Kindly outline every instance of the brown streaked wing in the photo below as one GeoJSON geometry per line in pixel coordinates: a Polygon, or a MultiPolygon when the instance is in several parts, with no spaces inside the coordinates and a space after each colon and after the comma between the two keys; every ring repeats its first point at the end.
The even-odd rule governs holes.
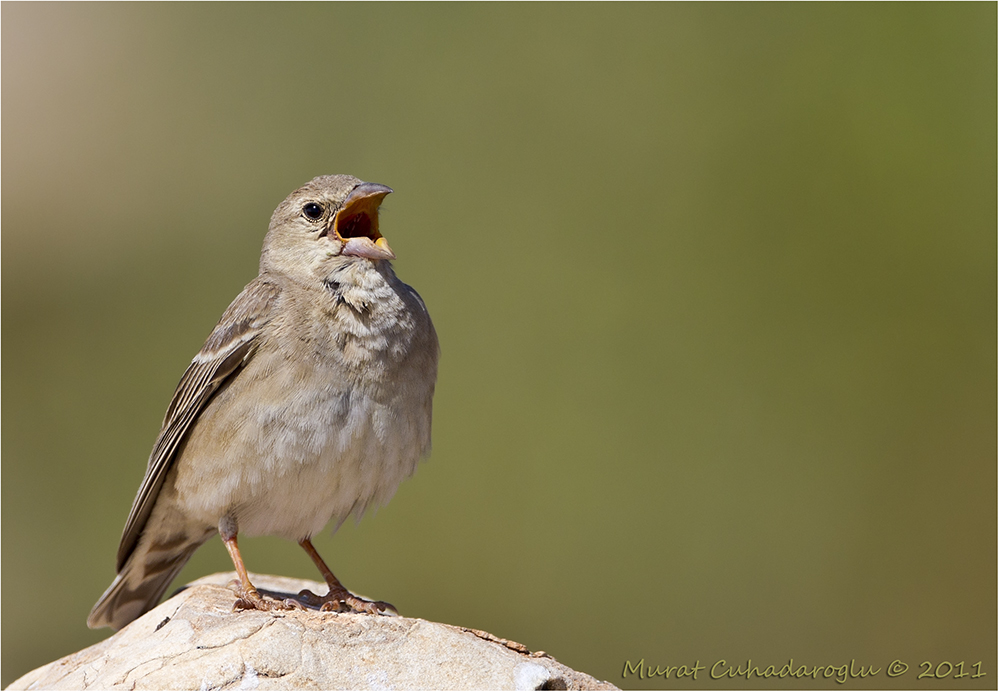
{"type": "Polygon", "coordinates": [[[183,375],[171,401],[149,459],[146,472],[126,522],[117,556],[117,572],[121,571],[134,549],[151,511],[181,441],[213,394],[249,360],[255,351],[261,328],[269,321],[272,306],[281,290],[277,285],[259,277],[244,288],[228,308],[201,349],[183,375]]]}

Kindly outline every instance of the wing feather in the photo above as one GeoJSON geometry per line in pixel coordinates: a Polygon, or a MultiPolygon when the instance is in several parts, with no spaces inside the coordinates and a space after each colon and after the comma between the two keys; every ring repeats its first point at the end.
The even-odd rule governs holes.
{"type": "Polygon", "coordinates": [[[209,400],[227,381],[236,376],[256,350],[262,327],[269,321],[272,308],[281,288],[273,283],[259,277],[246,287],[227,309],[202,348],[194,358],[181,379],[171,401],[149,459],[145,476],[134,501],[124,529],[117,557],[117,571],[121,571],[134,550],[174,458],[175,452],[209,400]]]}

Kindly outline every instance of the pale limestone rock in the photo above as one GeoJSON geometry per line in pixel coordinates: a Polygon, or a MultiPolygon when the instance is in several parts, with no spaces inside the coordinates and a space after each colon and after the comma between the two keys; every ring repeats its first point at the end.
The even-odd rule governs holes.
{"type": "MultiPolygon", "coordinates": [[[[8,689],[281,689],[617,689],[612,685],[566,667],[542,652],[531,653],[522,645],[474,630],[412,618],[326,613],[314,611],[233,612],[234,593],[225,586],[236,575],[229,573],[204,577],[103,642],[36,669],[15,681],[8,689]]],[[[253,574],[252,581],[264,592],[285,597],[306,588],[324,594],[326,585],[308,581],[253,574]]]]}

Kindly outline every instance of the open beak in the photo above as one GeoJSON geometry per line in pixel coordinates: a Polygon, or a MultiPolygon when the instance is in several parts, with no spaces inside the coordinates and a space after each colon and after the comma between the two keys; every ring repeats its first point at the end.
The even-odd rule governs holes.
{"type": "Polygon", "coordinates": [[[333,220],[333,231],[337,239],[343,242],[342,255],[355,256],[375,260],[393,260],[396,256],[378,230],[378,210],[385,196],[394,190],[386,186],[375,183],[361,183],[352,190],[333,220]]]}

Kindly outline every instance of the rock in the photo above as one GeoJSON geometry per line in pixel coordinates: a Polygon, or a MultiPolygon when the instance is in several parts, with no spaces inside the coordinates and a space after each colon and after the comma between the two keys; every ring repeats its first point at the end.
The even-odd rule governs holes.
{"type": "MultiPolygon", "coordinates": [[[[276,689],[531,689],[612,690],[618,688],[566,667],[543,652],[531,652],[524,646],[477,630],[403,617],[320,612],[307,610],[233,612],[234,592],[225,585],[236,576],[225,572],[197,580],[165,602],[104,641],[32,671],[12,683],[8,689],[276,689]]],[[[310,581],[252,574],[251,579],[264,594],[284,599],[304,589],[325,594],[325,585],[310,581]]]]}

